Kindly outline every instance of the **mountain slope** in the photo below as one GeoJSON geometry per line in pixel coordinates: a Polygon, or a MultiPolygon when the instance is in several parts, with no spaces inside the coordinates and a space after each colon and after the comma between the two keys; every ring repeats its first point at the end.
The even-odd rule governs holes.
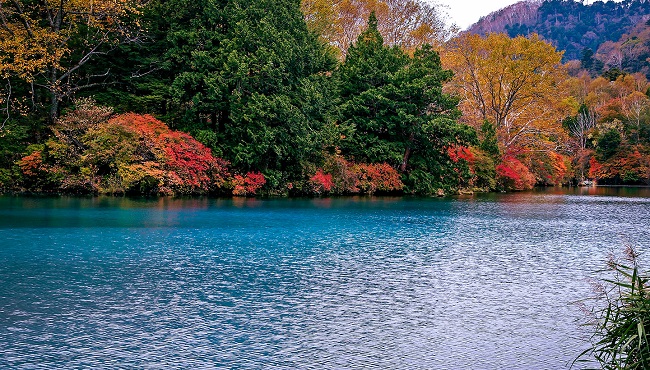
{"type": "Polygon", "coordinates": [[[543,38],[552,43],[560,50],[565,50],[564,60],[570,60],[581,59],[583,50],[587,49],[596,50],[607,41],[616,42],[620,40],[623,35],[629,32],[636,26],[650,20],[650,0],[624,0],[619,2],[611,1],[604,2],[598,1],[588,4],[582,1],[562,0],[533,0],[520,2],[486,16],[469,28],[467,32],[479,34],[484,34],[492,32],[504,32],[512,37],[537,33],[543,38]]]}

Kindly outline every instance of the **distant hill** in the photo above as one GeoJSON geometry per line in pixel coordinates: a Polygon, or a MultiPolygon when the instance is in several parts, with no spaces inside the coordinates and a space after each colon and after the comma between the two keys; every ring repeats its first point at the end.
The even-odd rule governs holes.
{"type": "Polygon", "coordinates": [[[514,4],[482,18],[475,24],[469,28],[467,32],[479,34],[486,34],[492,32],[503,32],[512,37],[536,33],[565,52],[564,60],[596,60],[590,68],[616,68],[625,69],[631,72],[644,71],[647,75],[649,64],[644,55],[650,47],[650,32],[643,31],[650,26],[650,0],[624,0],[619,2],[611,1],[604,2],[600,1],[593,2],[565,0],[529,0],[514,4]]]}

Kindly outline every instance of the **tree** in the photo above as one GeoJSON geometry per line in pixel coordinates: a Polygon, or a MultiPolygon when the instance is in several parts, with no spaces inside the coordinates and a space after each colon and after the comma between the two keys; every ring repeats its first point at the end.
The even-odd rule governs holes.
{"type": "Polygon", "coordinates": [[[597,141],[597,147],[596,151],[599,161],[601,162],[605,161],[615,155],[619,148],[622,142],[622,137],[618,130],[612,128],[607,131],[600,136],[597,141]]]}
{"type": "Polygon", "coordinates": [[[494,125],[489,122],[490,121],[485,120],[481,127],[481,133],[483,138],[480,144],[479,148],[487,154],[494,160],[498,160],[500,156],[500,151],[499,151],[497,134],[494,125]]]}
{"type": "Polygon", "coordinates": [[[650,110],[650,99],[644,94],[639,91],[635,91],[623,98],[622,103],[624,112],[629,124],[633,124],[635,127],[635,142],[638,143],[640,139],[641,126],[642,116],[644,112],[650,110]]]}
{"type": "Polygon", "coordinates": [[[414,173],[427,177],[426,181],[421,177],[417,182],[427,182],[433,186],[441,186],[453,165],[446,149],[458,145],[467,145],[475,140],[475,132],[469,127],[457,124],[458,112],[456,108],[457,100],[442,92],[442,84],[451,78],[451,72],[442,68],[438,54],[428,44],[416,50],[412,58],[398,48],[386,46],[378,29],[378,23],[374,13],[369,18],[368,27],[348,51],[345,62],[336,72],[335,77],[338,81],[341,94],[341,126],[345,137],[341,142],[341,152],[357,161],[375,163],[385,162],[410,175],[414,173]]]}
{"type": "MultiPolygon", "coordinates": [[[[335,60],[315,34],[308,30],[297,0],[235,0],[231,1],[210,1],[185,9],[189,23],[180,19],[172,24],[167,39],[170,45],[166,57],[174,71],[171,94],[176,103],[182,110],[182,117],[178,123],[188,130],[210,139],[212,148],[231,162],[234,168],[244,172],[261,171],[267,176],[270,186],[277,185],[278,176],[295,176],[301,173],[304,162],[319,161],[323,151],[336,137],[333,123],[328,116],[336,94],[332,91],[326,74],[334,68],[335,60]]],[[[175,8],[166,8],[170,13],[175,8]]]]}
{"type": "Polygon", "coordinates": [[[465,33],[452,41],[444,55],[444,63],[456,73],[450,90],[461,96],[460,108],[464,112],[464,121],[478,128],[486,119],[495,124],[501,152],[505,152],[510,148],[523,148],[539,150],[555,149],[563,135],[561,122],[567,113],[562,102],[566,93],[560,89],[561,82],[568,77],[560,64],[562,53],[555,50],[553,46],[541,40],[538,36],[510,38],[504,34],[491,34],[485,37],[465,33]]]}
{"type": "Polygon", "coordinates": [[[17,0],[0,2],[0,78],[7,80],[6,100],[11,100],[11,86],[16,79],[28,85],[31,90],[31,109],[36,111],[41,104],[48,104],[49,123],[53,123],[59,113],[59,105],[61,101],[72,96],[80,90],[102,82],[108,76],[109,70],[98,74],[86,74],[86,67],[98,58],[103,57],[119,43],[132,41],[137,37],[138,27],[134,18],[138,14],[140,5],[138,0],[126,0],[110,1],[106,0],[82,1],[66,0],[56,1],[40,1],[17,0]],[[49,96],[39,96],[41,87],[49,96]]]}
{"type": "Polygon", "coordinates": [[[420,0],[302,0],[302,7],[305,17],[310,28],[320,35],[344,57],[349,48],[363,31],[370,13],[374,13],[378,20],[378,29],[386,44],[391,46],[397,45],[408,51],[412,52],[425,44],[440,45],[454,33],[455,29],[449,29],[446,25],[438,4],[433,4],[420,0]]]}

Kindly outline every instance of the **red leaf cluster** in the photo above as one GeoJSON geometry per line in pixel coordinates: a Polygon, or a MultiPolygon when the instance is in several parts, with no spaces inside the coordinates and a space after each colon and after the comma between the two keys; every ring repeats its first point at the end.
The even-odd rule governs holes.
{"type": "Polygon", "coordinates": [[[334,184],[332,180],[332,175],[323,173],[323,169],[319,169],[314,176],[310,177],[310,182],[312,185],[314,192],[318,194],[325,192],[330,192],[334,184]]]}
{"type": "Polygon", "coordinates": [[[22,158],[18,163],[18,164],[21,169],[22,173],[26,176],[34,177],[42,174],[46,169],[44,165],[41,151],[36,151],[22,158]]]}
{"type": "Polygon", "coordinates": [[[315,175],[311,178],[310,182],[316,186],[313,192],[320,193],[327,185],[330,189],[329,192],[337,194],[372,194],[378,192],[388,192],[400,190],[404,187],[398,171],[386,163],[381,163],[371,164],[350,162],[340,156],[333,156],[328,159],[326,164],[323,169],[319,169],[315,175]]]}
{"type": "Polygon", "coordinates": [[[468,147],[462,146],[452,146],[447,148],[447,153],[450,159],[456,164],[459,160],[463,160],[471,164],[475,161],[474,155],[468,147]]]}
{"type": "Polygon", "coordinates": [[[128,192],[170,194],[206,193],[220,188],[228,177],[227,162],[212,155],[209,149],[186,133],[171,130],[162,122],[152,116],[129,113],[110,118],[110,112],[97,107],[90,103],[86,103],[62,118],[53,129],[55,136],[44,145],[42,150],[37,150],[22,159],[19,164],[25,177],[34,177],[30,182],[35,185],[45,179],[48,188],[53,191],[120,193],[128,192]]]}
{"type": "Polygon", "coordinates": [[[235,175],[231,181],[233,188],[233,195],[240,196],[255,195],[258,190],[267,182],[263,174],[258,172],[248,172],[245,177],[240,175],[235,175]]]}
{"type": "Polygon", "coordinates": [[[534,175],[530,172],[526,166],[522,164],[519,160],[512,156],[505,156],[500,164],[496,166],[497,177],[498,181],[504,189],[513,190],[523,190],[532,189],[536,182],[534,175]]]}
{"type": "Polygon", "coordinates": [[[223,186],[227,172],[227,162],[212,156],[211,150],[186,133],[170,130],[164,123],[149,115],[140,115],[132,113],[128,113],[116,117],[108,121],[108,126],[118,126],[136,135],[139,139],[141,148],[136,152],[136,157],[131,165],[137,165],[141,171],[145,169],[142,165],[154,158],[157,165],[144,166],[151,169],[149,173],[159,180],[162,190],[168,189],[172,192],[178,192],[187,193],[208,191],[213,188],[223,186]]]}

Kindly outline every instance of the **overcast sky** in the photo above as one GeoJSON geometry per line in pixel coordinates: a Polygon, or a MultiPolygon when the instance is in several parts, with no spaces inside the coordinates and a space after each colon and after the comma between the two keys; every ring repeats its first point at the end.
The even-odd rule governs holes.
{"type": "MultiPolygon", "coordinates": [[[[483,16],[487,15],[494,11],[498,10],[522,0],[426,0],[435,3],[443,4],[447,6],[446,11],[449,15],[451,19],[447,21],[448,25],[454,23],[463,30],[475,23],[483,16]]],[[[585,0],[583,4],[588,5],[594,2],[596,0],[585,0]]],[[[601,0],[604,1],[615,1],[619,2],[622,0],[601,0]]]]}
{"type": "Polygon", "coordinates": [[[518,2],[520,0],[433,0],[435,2],[449,6],[446,10],[451,19],[447,23],[449,24],[454,23],[464,30],[471,25],[479,20],[479,18],[514,3],[518,2]]]}

